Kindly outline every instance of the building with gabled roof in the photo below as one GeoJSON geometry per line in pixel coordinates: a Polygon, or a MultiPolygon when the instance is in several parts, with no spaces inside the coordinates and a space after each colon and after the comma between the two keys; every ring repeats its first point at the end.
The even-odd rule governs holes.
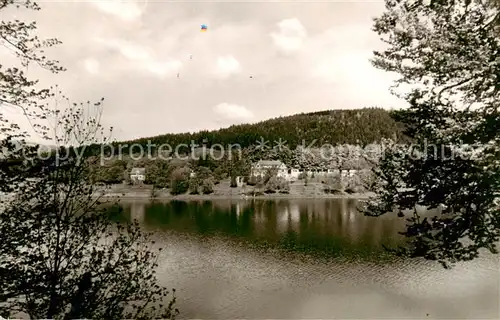
{"type": "Polygon", "coordinates": [[[137,184],[143,184],[146,177],[145,172],[145,168],[132,168],[130,174],[130,178],[132,183],[137,184]]]}
{"type": "Polygon", "coordinates": [[[256,176],[264,177],[269,171],[274,171],[278,177],[288,178],[288,169],[286,165],[282,161],[276,160],[260,160],[252,166],[251,175],[256,176]]]}

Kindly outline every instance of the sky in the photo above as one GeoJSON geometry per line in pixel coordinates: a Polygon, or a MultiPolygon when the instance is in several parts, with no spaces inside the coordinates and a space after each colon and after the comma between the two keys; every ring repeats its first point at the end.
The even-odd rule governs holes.
{"type": "MultiPolygon", "coordinates": [[[[52,75],[43,70],[29,69],[29,73],[49,85],[57,84],[67,96],[76,101],[95,101],[105,97],[103,125],[114,127],[114,139],[125,140],[161,134],[214,129],[240,123],[256,122],[275,117],[331,109],[349,109],[376,106],[386,108],[399,108],[404,103],[388,92],[395,75],[374,68],[369,60],[374,50],[383,48],[383,44],[372,30],[372,19],[383,11],[383,1],[289,1],[283,2],[245,1],[115,1],[67,1],[40,1],[42,10],[37,12],[17,11],[1,12],[2,19],[12,18],[37,20],[40,37],[58,37],[64,44],[46,51],[47,55],[60,61],[67,71],[58,75],[52,75]],[[202,24],[208,25],[208,32],[199,32],[202,24]]],[[[19,111],[9,107],[1,111],[27,125],[19,111]]],[[[0,52],[3,61],[6,54],[5,50],[0,52]]]]}

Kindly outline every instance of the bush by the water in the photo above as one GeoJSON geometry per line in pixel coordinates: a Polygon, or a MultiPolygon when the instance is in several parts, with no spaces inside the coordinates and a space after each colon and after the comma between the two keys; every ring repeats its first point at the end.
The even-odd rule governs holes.
{"type": "Polygon", "coordinates": [[[170,185],[170,193],[174,195],[176,195],[183,194],[187,192],[189,188],[189,173],[187,169],[185,168],[178,168],[173,171],[171,180],[170,185]]]}
{"type": "Polygon", "coordinates": [[[345,190],[346,187],[345,184],[340,176],[341,175],[336,175],[332,177],[328,177],[324,182],[324,187],[323,189],[325,193],[330,194],[342,194],[345,190]]]}
{"type": "Polygon", "coordinates": [[[274,193],[279,192],[284,193],[288,193],[290,189],[289,183],[286,179],[279,177],[274,176],[269,179],[269,180],[265,186],[265,193],[274,193]]]}
{"type": "Polygon", "coordinates": [[[215,183],[214,182],[214,178],[210,177],[205,179],[204,179],[201,186],[202,192],[204,194],[210,194],[214,192],[214,187],[215,183]]]}

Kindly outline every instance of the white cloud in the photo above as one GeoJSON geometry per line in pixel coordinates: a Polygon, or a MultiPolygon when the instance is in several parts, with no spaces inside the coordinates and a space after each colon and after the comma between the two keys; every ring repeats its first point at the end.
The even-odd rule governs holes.
{"type": "Polygon", "coordinates": [[[222,56],[217,58],[216,68],[215,73],[219,76],[224,78],[228,77],[233,74],[238,73],[241,71],[241,66],[239,62],[233,56],[229,55],[225,56],[222,56]]]}
{"type": "Polygon", "coordinates": [[[112,0],[100,0],[91,3],[99,9],[99,10],[107,14],[113,15],[125,21],[132,21],[136,20],[141,17],[145,9],[148,0],[134,1],[112,0]]]}
{"type": "Polygon", "coordinates": [[[279,32],[274,32],[270,34],[276,47],[282,52],[288,54],[295,52],[301,49],[303,45],[304,41],[307,36],[307,32],[305,28],[300,21],[296,18],[292,18],[283,20],[277,24],[279,32]]]}
{"type": "Polygon", "coordinates": [[[178,60],[167,58],[159,59],[155,53],[151,48],[129,42],[119,39],[95,39],[101,44],[117,51],[124,57],[131,62],[121,66],[121,68],[133,68],[143,72],[146,71],[161,77],[172,75],[176,75],[182,67],[182,62],[178,60]]]}
{"type": "Polygon", "coordinates": [[[100,65],[99,62],[94,59],[89,58],[84,60],[84,67],[87,72],[91,74],[98,74],[100,69],[100,65]]]}
{"type": "Polygon", "coordinates": [[[132,60],[146,60],[150,59],[153,55],[153,51],[149,48],[130,42],[125,41],[120,39],[104,39],[98,38],[97,41],[103,45],[116,50],[120,52],[125,58],[132,60]]]}
{"type": "Polygon", "coordinates": [[[218,114],[229,120],[238,121],[248,121],[254,117],[253,113],[245,107],[240,105],[224,103],[220,103],[214,107],[214,111],[218,114]]]}

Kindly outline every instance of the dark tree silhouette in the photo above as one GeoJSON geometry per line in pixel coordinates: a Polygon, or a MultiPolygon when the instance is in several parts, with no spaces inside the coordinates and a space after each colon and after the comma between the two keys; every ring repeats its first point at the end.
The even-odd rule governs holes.
{"type": "MultiPolygon", "coordinates": [[[[4,317],[21,317],[55,319],[94,318],[112,319],[135,318],[141,319],[162,318],[173,318],[179,313],[174,307],[175,300],[166,289],[158,285],[155,272],[157,255],[147,234],[143,233],[137,223],[116,224],[110,217],[113,202],[102,201],[102,194],[95,189],[90,175],[91,153],[83,146],[110,142],[100,123],[103,102],[80,104],[72,103],[54,88],[36,90],[37,81],[27,79],[21,69],[29,65],[37,65],[56,73],[63,70],[56,62],[48,60],[43,56],[43,48],[60,42],[56,40],[41,40],[36,37],[36,23],[3,20],[0,24],[0,43],[10,49],[19,60],[21,66],[8,68],[0,65],[0,108],[9,107],[21,108],[37,133],[53,145],[53,149],[42,152],[38,146],[26,144],[29,133],[7,119],[0,119],[0,132],[3,136],[0,142],[0,251],[0,314],[4,317]]],[[[40,10],[38,6],[30,1],[0,0],[0,12],[7,8],[40,10]]]]}
{"type": "Polygon", "coordinates": [[[410,92],[400,96],[408,102],[409,109],[395,113],[397,120],[406,126],[406,133],[419,147],[415,150],[395,145],[388,147],[380,165],[375,171],[379,181],[377,198],[372,201],[367,209],[367,214],[380,215],[395,211],[401,217],[407,217],[408,222],[405,234],[409,239],[409,245],[399,253],[440,261],[446,267],[458,261],[477,258],[482,248],[496,254],[499,237],[500,215],[498,198],[500,193],[500,77],[499,2],[478,0],[424,1],[386,0],[386,12],[375,20],[374,29],[388,45],[385,51],[375,52],[374,65],[379,68],[400,74],[400,78],[395,85],[397,89],[401,83],[410,88],[410,92]],[[416,210],[418,204],[429,209],[440,208],[442,212],[433,216],[420,216],[416,210]]]}

